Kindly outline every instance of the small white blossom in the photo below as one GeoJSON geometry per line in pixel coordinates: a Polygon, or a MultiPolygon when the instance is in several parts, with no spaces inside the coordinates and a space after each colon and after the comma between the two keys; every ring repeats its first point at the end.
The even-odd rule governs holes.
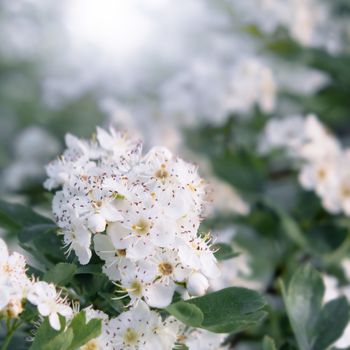
{"type": "Polygon", "coordinates": [[[72,310],[70,306],[66,304],[65,300],[61,298],[53,284],[49,284],[45,282],[35,282],[32,287],[28,294],[28,300],[33,304],[37,306],[40,314],[45,317],[49,317],[50,326],[56,330],[60,330],[61,326],[59,318],[59,315],[66,317],[70,317],[72,314],[72,310]]]}

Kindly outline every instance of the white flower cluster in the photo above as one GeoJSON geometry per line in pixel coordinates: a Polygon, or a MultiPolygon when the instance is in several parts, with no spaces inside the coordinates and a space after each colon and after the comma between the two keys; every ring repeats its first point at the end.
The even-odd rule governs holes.
{"type": "Polygon", "coordinates": [[[198,123],[198,117],[213,123],[222,123],[230,113],[237,113],[247,117],[252,108],[256,105],[266,113],[270,113],[274,110],[277,87],[276,79],[270,67],[264,61],[249,55],[245,57],[241,57],[229,65],[208,61],[196,61],[186,70],[181,72],[165,83],[160,95],[161,113],[179,124],[198,123]],[[214,88],[208,90],[208,84],[214,88]],[[176,102],[172,96],[177,96],[176,102]]]}
{"type": "Polygon", "coordinates": [[[26,261],[24,256],[15,252],[10,255],[6,243],[0,238],[0,315],[10,318],[18,317],[23,310],[25,299],[37,306],[39,313],[43,316],[48,316],[50,324],[54,329],[59,330],[60,326],[59,315],[66,317],[72,316],[72,309],[67,303],[65,299],[61,298],[54,285],[45,282],[30,280],[26,274],[26,261]]]}
{"type": "Polygon", "coordinates": [[[305,189],[315,191],[320,198],[325,209],[334,214],[343,212],[350,217],[350,150],[342,147],[339,141],[325,127],[315,116],[310,115],[305,118],[293,116],[289,118],[278,120],[272,120],[268,122],[262,140],[262,145],[260,148],[266,151],[276,148],[285,148],[293,157],[302,161],[299,176],[299,180],[301,184],[305,189]]]}
{"type": "Polygon", "coordinates": [[[88,321],[93,318],[102,320],[102,331],[99,337],[91,340],[86,344],[79,349],[81,350],[97,349],[110,350],[140,350],[152,350],[156,349],[163,350],[171,350],[177,341],[180,323],[175,318],[170,317],[163,321],[160,315],[154,311],[151,311],[146,303],[141,301],[136,305],[132,306],[128,311],[122,313],[117,317],[109,319],[108,315],[100,311],[95,310],[90,307],[85,310],[88,321]]]}
{"type": "Polygon", "coordinates": [[[159,147],[152,148],[146,155],[142,156],[142,144],[123,133],[112,129],[108,132],[98,127],[96,137],[90,141],[81,140],[71,135],[66,136],[67,149],[59,159],[48,165],[47,170],[49,178],[44,185],[50,189],[61,186],[63,188],[56,192],[53,202],[54,217],[64,236],[64,241],[69,253],[72,249],[76,254],[81,264],[87,264],[92,256],[91,245],[93,235],[94,251],[105,262],[103,270],[112,281],[117,281],[125,294],[131,298],[131,303],[143,299],[152,307],[165,307],[170,304],[178,284],[186,285],[189,295],[203,295],[209,286],[208,279],[219,275],[216,260],[210,248],[210,236],[200,237],[198,231],[204,202],[205,190],[204,182],[198,175],[196,167],[172,155],[167,149],[159,147]]]}
{"type": "Polygon", "coordinates": [[[326,38],[321,37],[320,32],[323,28],[324,24],[330,17],[328,8],[319,2],[312,0],[256,0],[246,1],[232,1],[233,5],[245,21],[249,23],[253,22],[262,30],[266,32],[272,32],[281,25],[287,28],[292,38],[301,44],[308,46],[323,43],[326,38]]]}
{"type": "MultiPolygon", "coordinates": [[[[151,310],[145,302],[141,301],[115,318],[110,318],[100,310],[94,310],[91,306],[84,309],[87,321],[98,319],[102,319],[102,331],[100,335],[80,348],[82,350],[98,349],[109,350],[151,350],[155,349],[164,350],[171,350],[178,343],[186,344],[190,350],[203,349],[202,345],[205,334],[206,350],[217,350],[224,339],[224,336],[202,330],[188,329],[173,317],[169,317],[164,320],[157,312],[151,310]]],[[[6,243],[0,239],[0,317],[13,318],[18,317],[23,310],[23,306],[26,300],[36,306],[40,315],[44,317],[48,317],[51,327],[59,331],[61,327],[59,315],[64,316],[69,323],[73,318],[75,313],[66,298],[62,298],[54,285],[41,281],[30,279],[26,274],[26,263],[24,255],[14,252],[10,256],[6,243]]]]}
{"type": "Polygon", "coordinates": [[[225,339],[226,335],[213,333],[205,330],[186,327],[178,321],[172,316],[162,320],[161,316],[156,312],[151,310],[147,304],[141,301],[138,304],[133,306],[127,311],[114,318],[109,318],[106,314],[101,311],[92,309],[91,307],[85,309],[86,316],[88,321],[93,318],[102,320],[102,331],[99,337],[91,340],[79,349],[82,350],[99,349],[108,350],[168,350],[180,348],[184,345],[190,350],[223,350],[228,348],[228,346],[221,346],[225,339]]]}

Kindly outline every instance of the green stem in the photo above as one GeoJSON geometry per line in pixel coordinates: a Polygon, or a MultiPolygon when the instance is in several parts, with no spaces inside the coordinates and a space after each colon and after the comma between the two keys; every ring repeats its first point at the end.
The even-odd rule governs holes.
{"type": "Polygon", "coordinates": [[[9,320],[7,323],[8,329],[6,337],[4,342],[1,348],[1,350],[7,350],[14,335],[16,330],[17,329],[19,325],[17,321],[19,320],[15,320],[12,325],[10,329],[9,324],[9,320]]]}

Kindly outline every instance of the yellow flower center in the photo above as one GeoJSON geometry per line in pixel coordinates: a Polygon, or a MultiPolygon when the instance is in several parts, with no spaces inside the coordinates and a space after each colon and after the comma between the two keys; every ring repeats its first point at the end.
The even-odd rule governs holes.
{"type": "Polygon", "coordinates": [[[126,256],[126,249],[117,249],[116,252],[116,256],[120,256],[122,257],[126,256]]]}
{"type": "Polygon", "coordinates": [[[342,195],[345,199],[346,198],[350,197],[350,188],[347,186],[343,186],[342,189],[342,195]]]}
{"type": "Polygon", "coordinates": [[[123,338],[124,342],[124,344],[129,345],[133,345],[137,344],[138,340],[138,336],[137,332],[133,329],[128,327],[124,334],[123,338]]]}
{"type": "Polygon", "coordinates": [[[130,288],[128,289],[133,295],[137,296],[141,296],[142,290],[142,286],[140,282],[136,280],[135,281],[131,283],[130,288]]]}
{"type": "Polygon", "coordinates": [[[317,173],[317,177],[321,180],[324,180],[326,178],[327,174],[326,170],[321,168],[322,169],[319,169],[317,173]]]}
{"type": "Polygon", "coordinates": [[[162,275],[167,276],[171,275],[173,271],[173,266],[169,263],[166,262],[162,263],[158,265],[159,271],[162,275]]]}
{"type": "Polygon", "coordinates": [[[165,182],[165,181],[169,176],[169,174],[166,168],[166,166],[165,164],[161,164],[161,165],[160,169],[156,171],[155,176],[163,182],[165,182]]]}
{"type": "Polygon", "coordinates": [[[79,349],[84,350],[99,350],[99,347],[96,340],[94,339],[91,340],[79,349]]]}
{"type": "Polygon", "coordinates": [[[146,234],[148,233],[150,228],[150,224],[148,220],[142,219],[140,219],[136,224],[132,225],[132,230],[136,231],[139,234],[146,234]]]}

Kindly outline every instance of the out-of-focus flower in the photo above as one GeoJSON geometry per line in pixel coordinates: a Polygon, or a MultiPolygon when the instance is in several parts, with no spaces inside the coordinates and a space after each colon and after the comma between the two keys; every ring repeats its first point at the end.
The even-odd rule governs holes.
{"type": "Polygon", "coordinates": [[[310,115],[305,118],[295,116],[276,121],[270,120],[266,126],[259,147],[264,153],[274,149],[284,149],[294,158],[299,159],[301,164],[299,176],[299,180],[301,184],[305,189],[315,191],[320,198],[325,209],[332,213],[338,213],[342,212],[349,217],[350,213],[350,190],[349,173],[350,175],[349,149],[344,149],[340,143],[315,116],[310,115]]]}
{"type": "Polygon", "coordinates": [[[16,317],[23,311],[22,302],[26,297],[27,293],[31,286],[31,282],[26,275],[26,264],[24,256],[15,252],[10,255],[6,244],[1,238],[0,240],[0,313],[10,317],[16,317]]]}
{"type": "Polygon", "coordinates": [[[221,350],[228,349],[229,345],[223,346],[222,343],[224,342],[226,335],[224,334],[213,333],[209,331],[202,329],[189,329],[180,335],[179,342],[185,344],[189,350],[221,350]]]}
{"type": "Polygon", "coordinates": [[[32,126],[20,132],[14,141],[14,159],[4,170],[1,177],[3,181],[2,187],[6,190],[18,190],[36,181],[41,181],[44,175],[43,167],[53,156],[59,152],[60,146],[57,140],[52,135],[42,128],[32,126]]]}

